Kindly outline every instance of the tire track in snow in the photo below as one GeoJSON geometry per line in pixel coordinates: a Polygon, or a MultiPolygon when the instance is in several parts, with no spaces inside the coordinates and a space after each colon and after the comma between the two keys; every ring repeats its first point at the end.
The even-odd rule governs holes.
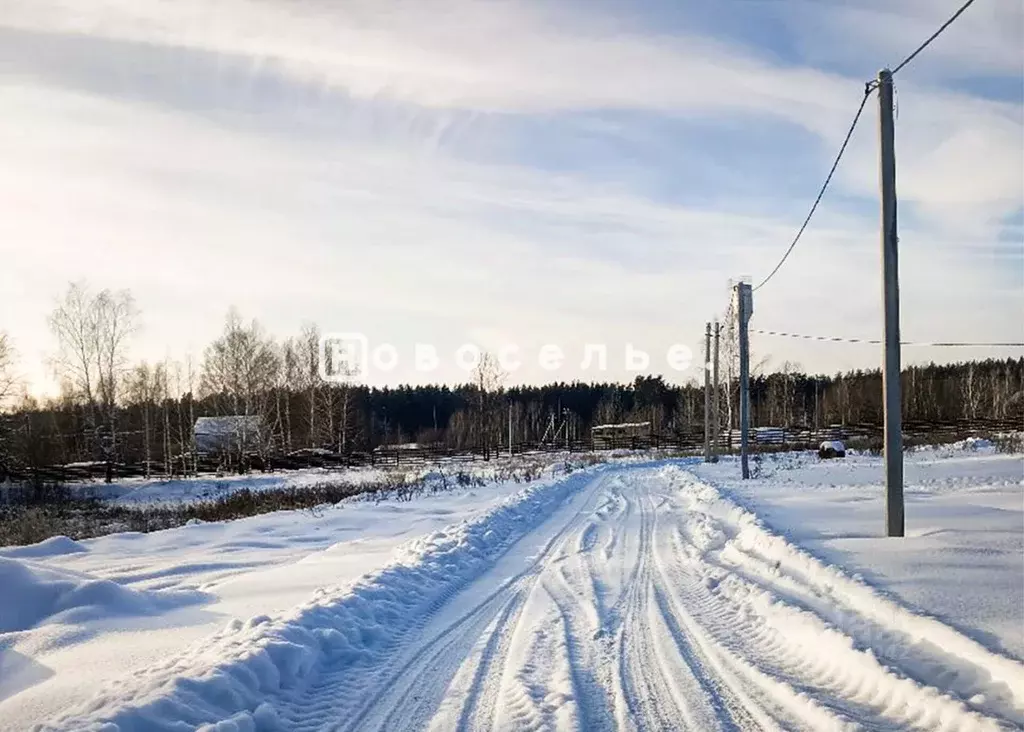
{"type": "MultiPolygon", "coordinates": [[[[722,554],[717,564],[750,587],[759,589],[795,608],[820,617],[827,624],[850,638],[857,648],[870,649],[879,662],[920,683],[944,689],[977,710],[1011,724],[1024,726],[1024,713],[1016,707],[1014,695],[1009,685],[992,687],[990,672],[971,661],[950,653],[935,640],[903,630],[894,611],[883,621],[876,613],[864,614],[833,584],[820,582],[789,566],[773,563],[754,548],[743,548],[734,543],[722,554]]],[[[930,619],[918,618],[924,623],[930,619]]]]}
{"type": "Polygon", "coordinates": [[[573,671],[573,684],[576,691],[582,730],[613,730],[618,708],[624,708],[623,694],[608,671],[614,660],[612,638],[608,631],[606,616],[602,609],[603,603],[602,594],[588,560],[592,555],[595,544],[590,544],[545,576],[545,584],[560,615],[567,650],[573,671]]]}
{"type": "Polygon", "coordinates": [[[711,667],[698,661],[689,638],[673,620],[675,615],[667,612],[661,590],[665,579],[658,564],[659,555],[656,546],[659,510],[667,502],[660,497],[656,507],[649,480],[639,479],[636,488],[641,519],[638,580],[625,615],[637,624],[626,623],[623,634],[626,644],[622,658],[629,659],[626,668],[635,690],[631,707],[639,729],[678,729],[677,719],[682,722],[682,729],[699,731],[712,730],[772,729],[769,718],[762,714],[758,725],[728,685],[715,675],[707,673],[711,667]],[[636,647],[632,654],[628,649],[633,643],[636,647]]]}
{"type": "MultiPolygon", "coordinates": [[[[870,728],[889,729],[894,725],[922,729],[1015,729],[1017,719],[1004,715],[1005,706],[982,713],[963,702],[948,685],[942,693],[932,685],[942,685],[942,675],[914,679],[897,654],[887,653],[889,635],[897,629],[882,622],[885,612],[906,616],[907,621],[951,638],[957,646],[968,640],[932,619],[915,616],[846,577],[833,567],[825,567],[761,526],[751,516],[695,480],[683,481],[681,514],[690,518],[678,524],[676,552],[691,559],[689,565],[672,566],[669,583],[685,594],[687,608],[726,654],[742,655],[749,663],[751,684],[793,690],[817,700],[817,707],[830,709],[842,721],[870,728]],[[756,560],[742,549],[769,547],[774,562],[756,560]],[[821,592],[820,575],[828,576],[829,592],[821,592]],[[881,613],[878,608],[888,602],[891,608],[881,613]],[[878,663],[888,655],[891,666],[878,663]]],[[[1012,675],[1003,658],[992,658],[990,668],[1012,675]]],[[[1010,690],[997,684],[987,687],[999,701],[1010,690]]],[[[955,667],[966,660],[950,654],[945,659],[955,667]]],[[[983,696],[972,705],[979,708],[987,701],[983,696]]]]}
{"type": "MultiPolygon", "coordinates": [[[[501,663],[508,646],[506,635],[513,630],[546,562],[572,540],[574,530],[588,517],[606,479],[602,476],[593,481],[581,500],[582,509],[570,514],[567,520],[519,573],[508,580],[501,579],[499,587],[454,620],[443,612],[435,623],[425,622],[418,634],[430,638],[422,645],[415,645],[415,633],[409,646],[413,650],[404,661],[393,658],[402,652],[390,654],[391,658],[380,659],[385,668],[374,680],[374,690],[362,692],[368,698],[359,708],[348,713],[339,730],[382,729],[411,729],[425,725],[449,684],[456,675],[460,664],[471,652],[481,633],[497,618],[490,640],[485,644],[486,657],[480,660],[491,666],[501,663]]],[[[474,685],[476,692],[466,700],[468,711],[484,699],[480,685],[474,685]]],[[[475,582],[474,587],[501,573],[501,563],[475,582]]],[[[332,680],[327,685],[335,685],[335,691],[345,694],[345,680],[332,680]]],[[[468,714],[479,720],[485,712],[473,711],[468,714]]],[[[486,708],[493,708],[493,700],[486,699],[486,708]]],[[[313,716],[324,716],[318,709],[313,716]]],[[[315,694],[323,695],[325,690],[319,689],[315,694]]]]}
{"type": "Polygon", "coordinates": [[[639,507],[638,545],[637,560],[620,600],[622,620],[617,636],[617,646],[621,683],[626,692],[626,702],[632,728],[640,730],[653,722],[656,729],[666,729],[670,723],[669,711],[663,705],[672,698],[665,681],[653,667],[657,652],[653,649],[647,602],[650,581],[647,563],[651,545],[650,537],[651,519],[643,498],[634,496],[639,507]]]}

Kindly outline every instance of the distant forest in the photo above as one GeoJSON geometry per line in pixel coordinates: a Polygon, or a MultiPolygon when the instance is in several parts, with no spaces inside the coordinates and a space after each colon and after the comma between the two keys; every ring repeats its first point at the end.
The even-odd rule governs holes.
{"type": "MultiPolygon", "coordinates": [[[[248,415],[260,417],[266,427],[262,449],[280,454],[311,447],[345,453],[413,442],[487,452],[507,443],[510,422],[515,443],[538,443],[558,432],[573,439],[585,438],[594,424],[650,421],[652,432],[665,435],[703,433],[704,416],[703,384],[669,384],[660,376],[640,375],[631,383],[553,383],[541,386],[507,386],[493,358],[485,356],[466,385],[380,388],[323,382],[318,375],[318,330],[309,325],[296,337],[279,342],[267,335],[256,321],[245,322],[232,310],[220,337],[208,346],[200,363],[128,363],[125,354],[137,315],[129,292],[94,292],[74,284],[49,320],[61,348],[58,366],[63,385],[61,397],[43,400],[11,394],[12,349],[0,335],[0,387],[7,383],[9,408],[0,417],[0,467],[31,467],[100,460],[128,463],[158,462],[177,473],[189,473],[193,423],[199,416],[248,415]]],[[[753,426],[818,427],[881,423],[881,376],[878,370],[811,376],[789,363],[774,373],[756,367],[751,382],[753,426]]],[[[907,367],[903,375],[904,419],[940,422],[983,419],[1024,420],[1024,358],[907,367]]],[[[727,342],[723,352],[720,423],[724,431],[738,424],[738,400],[734,349],[727,342]]]]}

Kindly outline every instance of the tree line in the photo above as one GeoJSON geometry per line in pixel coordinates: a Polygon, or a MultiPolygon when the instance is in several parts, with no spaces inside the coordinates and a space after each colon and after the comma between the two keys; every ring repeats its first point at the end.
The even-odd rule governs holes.
{"type": "MultiPolygon", "coordinates": [[[[16,360],[10,340],[0,333],[0,404],[7,404],[0,422],[0,468],[60,465],[85,461],[155,465],[155,470],[187,475],[196,469],[193,427],[198,417],[228,415],[258,417],[265,426],[262,449],[276,454],[315,449],[345,454],[410,443],[491,454],[512,439],[517,445],[587,438],[593,425],[649,421],[651,432],[663,435],[703,434],[704,398],[702,383],[670,384],[661,375],[639,375],[630,383],[557,382],[539,386],[507,385],[495,358],[485,353],[465,385],[373,387],[352,383],[325,382],[319,377],[320,331],[310,323],[294,336],[276,340],[255,320],[246,321],[232,308],[220,335],[208,345],[198,361],[130,362],[128,351],[140,317],[130,292],[92,291],[83,283],[72,284],[48,318],[57,348],[52,362],[61,387],[59,396],[43,399],[17,393],[16,360]]],[[[788,362],[772,373],[760,363],[750,382],[753,425],[820,428],[832,425],[881,424],[881,375],[877,369],[813,376],[788,362]]],[[[904,419],[941,422],[984,419],[1024,419],[1024,358],[910,366],[903,373],[904,419]]],[[[725,430],[738,425],[738,402],[734,339],[727,329],[724,347],[720,423],[725,430]]]]}

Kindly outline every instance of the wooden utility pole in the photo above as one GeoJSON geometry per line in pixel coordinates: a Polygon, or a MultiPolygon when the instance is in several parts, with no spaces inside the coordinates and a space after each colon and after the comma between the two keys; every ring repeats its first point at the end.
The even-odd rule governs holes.
{"type": "Polygon", "coordinates": [[[748,329],[749,319],[752,313],[752,285],[745,283],[739,283],[735,286],[736,310],[738,319],[740,371],[739,375],[740,383],[740,448],[742,479],[750,478],[748,448],[749,444],[750,410],[749,375],[749,336],[748,329]]]}
{"type": "Polygon", "coordinates": [[[719,423],[720,412],[719,407],[720,388],[719,379],[719,361],[721,325],[717,320],[714,324],[714,336],[712,370],[712,376],[713,386],[711,412],[711,430],[712,434],[711,453],[711,462],[718,462],[720,424],[719,423]]]}
{"type": "Polygon", "coordinates": [[[704,361],[704,462],[711,461],[711,367],[711,335],[712,327],[711,322],[706,322],[704,361]]]}
{"type": "Polygon", "coordinates": [[[904,537],[905,528],[903,485],[901,373],[897,217],[896,176],[894,145],[893,96],[892,74],[887,68],[878,73],[880,156],[881,230],[884,311],[883,360],[884,451],[886,483],[886,500],[885,519],[887,535],[891,537],[904,537]]]}

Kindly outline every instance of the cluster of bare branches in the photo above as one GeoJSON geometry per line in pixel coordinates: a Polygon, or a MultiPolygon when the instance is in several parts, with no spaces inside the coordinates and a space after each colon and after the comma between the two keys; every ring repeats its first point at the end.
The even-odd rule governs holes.
{"type": "Polygon", "coordinates": [[[98,447],[109,462],[117,452],[116,409],[125,375],[128,369],[128,348],[138,323],[138,311],[130,292],[105,290],[93,293],[85,283],[72,283],[49,317],[49,325],[58,342],[58,349],[54,364],[65,390],[83,399],[89,410],[90,427],[98,447]]]}
{"type": "Polygon", "coordinates": [[[19,382],[15,368],[16,354],[10,338],[6,333],[0,332],[0,411],[14,395],[19,382]]]}

